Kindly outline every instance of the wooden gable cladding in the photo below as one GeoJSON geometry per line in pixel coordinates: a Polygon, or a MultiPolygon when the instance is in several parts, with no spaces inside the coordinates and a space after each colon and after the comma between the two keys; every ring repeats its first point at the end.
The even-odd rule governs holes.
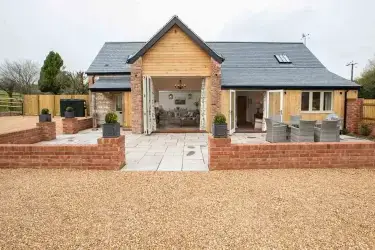
{"type": "Polygon", "coordinates": [[[142,56],[143,68],[142,70],[144,75],[155,76],[210,76],[211,72],[211,57],[193,41],[175,24],[143,57],[142,56]]]}

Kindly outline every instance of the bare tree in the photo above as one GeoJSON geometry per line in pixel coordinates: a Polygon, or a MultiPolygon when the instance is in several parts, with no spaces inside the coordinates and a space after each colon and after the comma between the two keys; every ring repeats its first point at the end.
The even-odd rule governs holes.
{"type": "Polygon", "coordinates": [[[31,93],[32,85],[36,83],[38,78],[39,72],[39,68],[37,64],[29,60],[23,61],[5,61],[0,67],[0,89],[4,90],[8,95],[10,97],[12,97],[13,93],[18,91],[25,94],[31,93]]]}

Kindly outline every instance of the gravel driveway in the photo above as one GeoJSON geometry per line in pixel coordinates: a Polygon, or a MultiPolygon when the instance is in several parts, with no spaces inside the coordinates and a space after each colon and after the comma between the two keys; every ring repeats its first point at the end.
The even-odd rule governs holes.
{"type": "Polygon", "coordinates": [[[124,247],[131,248],[155,248],[164,249],[173,247],[182,248],[252,248],[256,247],[275,248],[340,248],[344,247],[375,248],[375,171],[363,169],[339,170],[296,170],[292,169],[274,170],[222,171],[204,173],[190,172],[132,172],[41,170],[20,169],[18,170],[0,170],[0,249],[21,248],[79,249],[98,248],[104,249],[124,247]]]}

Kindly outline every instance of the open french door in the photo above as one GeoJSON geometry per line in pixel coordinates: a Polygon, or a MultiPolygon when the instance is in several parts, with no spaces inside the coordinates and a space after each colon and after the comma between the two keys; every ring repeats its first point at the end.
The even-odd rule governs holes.
{"type": "Polygon", "coordinates": [[[271,118],[277,121],[282,122],[283,120],[283,90],[268,90],[266,98],[267,102],[266,115],[267,118],[271,118]]]}
{"type": "Polygon", "coordinates": [[[148,135],[155,131],[156,127],[156,121],[154,103],[154,90],[152,81],[151,77],[147,76],[143,76],[143,118],[144,130],[144,134],[148,135]]]}
{"type": "Polygon", "coordinates": [[[229,118],[229,134],[233,134],[235,132],[236,124],[236,91],[234,90],[230,90],[230,95],[229,102],[230,100],[229,118]]]}

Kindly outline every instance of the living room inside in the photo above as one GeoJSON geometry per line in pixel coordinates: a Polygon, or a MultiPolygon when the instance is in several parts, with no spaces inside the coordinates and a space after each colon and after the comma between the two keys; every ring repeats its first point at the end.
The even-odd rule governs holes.
{"type": "Polygon", "coordinates": [[[201,88],[203,79],[199,77],[152,77],[152,81],[154,90],[155,120],[156,118],[156,131],[167,132],[176,130],[187,131],[200,131],[201,107],[201,88]]]}

